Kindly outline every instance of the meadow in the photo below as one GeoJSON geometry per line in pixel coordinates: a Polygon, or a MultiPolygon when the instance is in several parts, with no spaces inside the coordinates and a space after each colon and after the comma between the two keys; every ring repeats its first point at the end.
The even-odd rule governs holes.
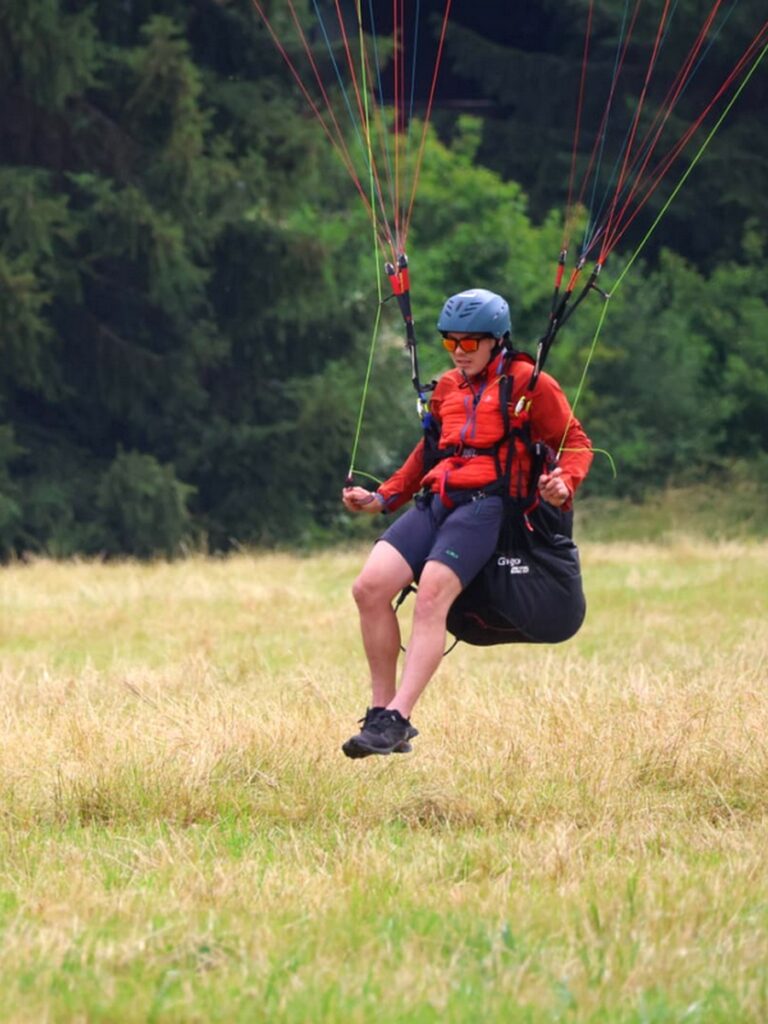
{"type": "Polygon", "coordinates": [[[448,656],[413,717],[421,733],[411,754],[349,762],[339,751],[366,705],[365,671],[350,588],[363,548],[299,557],[270,553],[152,564],[33,561],[0,569],[2,663],[0,685],[0,1020],[15,1022],[458,1022],[670,1024],[760,1024],[768,1019],[768,542],[678,538],[662,543],[586,543],[582,551],[590,611],[580,635],[560,647],[458,648],[448,656]]]}

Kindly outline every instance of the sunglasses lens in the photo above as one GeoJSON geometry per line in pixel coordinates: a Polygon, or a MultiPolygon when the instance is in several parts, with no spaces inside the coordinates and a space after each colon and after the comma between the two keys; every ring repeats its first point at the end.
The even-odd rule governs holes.
{"type": "Polygon", "coordinates": [[[453,352],[459,349],[466,353],[472,353],[478,351],[481,339],[477,338],[467,338],[461,339],[447,338],[443,338],[443,345],[448,351],[453,352]]]}

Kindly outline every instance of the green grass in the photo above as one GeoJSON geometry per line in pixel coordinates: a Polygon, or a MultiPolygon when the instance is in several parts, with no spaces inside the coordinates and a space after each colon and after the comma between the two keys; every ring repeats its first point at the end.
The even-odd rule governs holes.
{"type": "Polygon", "coordinates": [[[753,464],[734,465],[716,474],[706,483],[684,485],[646,492],[642,501],[601,497],[580,497],[578,504],[579,534],[583,538],[605,541],[650,541],[658,543],[674,543],[682,537],[695,535],[718,541],[741,539],[766,539],[768,535],[768,519],[764,512],[768,494],[764,471],[759,461],[753,464]]]}
{"type": "Polygon", "coordinates": [[[366,705],[365,675],[349,588],[363,549],[298,559],[274,554],[154,565],[41,562],[7,567],[0,577],[2,660],[0,692],[0,1019],[9,1021],[564,1022],[571,1024],[726,1024],[768,1021],[768,741],[768,544],[666,539],[665,544],[586,544],[583,553],[589,600],[588,620],[576,639],[560,647],[458,648],[445,662],[413,717],[421,732],[411,756],[349,761],[338,750],[366,705]]]}

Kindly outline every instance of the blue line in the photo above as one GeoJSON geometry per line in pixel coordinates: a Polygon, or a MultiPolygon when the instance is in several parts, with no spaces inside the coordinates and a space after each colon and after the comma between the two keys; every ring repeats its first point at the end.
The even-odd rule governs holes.
{"type": "MultiPolygon", "coordinates": [[[[594,171],[592,191],[588,208],[590,212],[594,207],[599,176],[611,114],[617,91],[617,77],[620,54],[622,47],[629,8],[630,0],[625,0],[625,5],[615,59],[609,92],[609,105],[600,145],[597,165],[594,171]]],[[[582,244],[582,249],[586,249],[590,231],[592,226],[590,216],[586,221],[584,238],[582,244]]]]}
{"type": "Polygon", "coordinates": [[[323,18],[318,5],[317,0],[313,0],[313,4],[320,26],[343,96],[349,115],[351,121],[360,146],[363,153],[365,166],[370,170],[367,150],[359,130],[357,120],[353,112],[348,96],[325,26],[323,18]]]}
{"type": "MultiPolygon", "coordinates": [[[[675,102],[677,104],[687,90],[689,86],[705,59],[710,50],[716,41],[738,5],[739,0],[733,0],[732,5],[723,18],[721,22],[713,32],[709,42],[700,55],[689,75],[675,102]]],[[[646,143],[646,147],[642,154],[644,157],[652,143],[652,139],[646,143]]],[[[591,237],[589,243],[591,245],[593,239],[591,237]]]]}
{"type": "Polygon", "coordinates": [[[416,6],[413,48],[412,70],[411,81],[411,90],[409,110],[409,119],[408,130],[406,140],[406,153],[411,137],[411,127],[413,119],[414,100],[415,92],[416,68],[418,48],[420,13],[421,0],[417,0],[416,6]]]}
{"type": "MultiPolygon", "coordinates": [[[[612,188],[618,177],[617,171],[626,151],[632,131],[634,120],[634,115],[630,120],[624,140],[613,168],[611,172],[599,210],[595,216],[590,215],[589,219],[592,225],[596,226],[602,214],[612,188]]],[[[657,55],[657,60],[666,42],[679,1],[675,0],[664,31],[661,38],[657,55]]],[[[589,239],[585,240],[584,249],[594,241],[594,230],[589,239]]]]}
{"type": "MultiPolygon", "coordinates": [[[[385,103],[383,93],[383,89],[375,23],[372,0],[368,0],[368,4],[375,63],[380,107],[382,111],[382,117],[384,117],[385,103]]],[[[384,132],[384,148],[385,160],[387,168],[390,195],[390,199],[394,210],[393,176],[386,131],[384,132]]]]}

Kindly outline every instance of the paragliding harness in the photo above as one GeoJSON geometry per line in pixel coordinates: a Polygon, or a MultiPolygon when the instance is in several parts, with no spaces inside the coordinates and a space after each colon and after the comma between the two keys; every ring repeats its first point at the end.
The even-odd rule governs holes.
{"type": "Polygon", "coordinates": [[[514,386],[513,364],[535,363],[524,353],[505,354],[500,389],[500,406],[504,424],[502,439],[490,449],[473,453],[493,455],[497,462],[498,478],[483,491],[502,496],[504,513],[495,551],[485,566],[456,600],[448,613],[447,628],[459,640],[478,646],[520,642],[555,643],[569,639],[581,627],[586,609],[577,548],[572,539],[573,513],[560,510],[539,497],[538,484],[541,473],[556,467],[556,453],[541,441],[532,441],[530,422],[531,391],[527,391],[513,411],[510,404],[514,386]],[[515,496],[510,495],[513,468],[527,454],[531,462],[527,478],[515,480],[515,496]],[[506,458],[500,455],[506,444],[506,458]]]}
{"type": "MultiPolygon", "coordinates": [[[[424,439],[424,474],[445,459],[455,459],[458,466],[468,457],[488,454],[496,461],[497,479],[480,490],[486,495],[500,495],[504,503],[504,517],[493,556],[452,605],[447,618],[447,629],[459,640],[481,646],[508,643],[557,643],[572,637],[582,624],[586,610],[578,552],[572,537],[573,514],[552,506],[539,497],[538,484],[541,473],[556,467],[556,453],[544,443],[531,439],[530,414],[532,394],[557,329],[554,313],[546,336],[540,341],[536,359],[519,352],[505,351],[501,372],[499,401],[503,424],[502,438],[489,448],[439,447],[440,429],[424,397],[436,384],[424,385],[419,381],[410,301],[401,275],[388,263],[387,270],[402,312],[407,301],[406,333],[411,354],[413,383],[418,395],[424,439]],[[523,397],[511,411],[511,400],[514,388],[513,363],[533,365],[532,373],[523,397]],[[511,496],[512,470],[527,453],[531,463],[527,480],[515,480],[515,497],[511,496]]],[[[442,487],[440,498],[449,508],[457,499],[442,487]]],[[[416,588],[408,587],[401,593],[395,608],[416,588]]]]}

